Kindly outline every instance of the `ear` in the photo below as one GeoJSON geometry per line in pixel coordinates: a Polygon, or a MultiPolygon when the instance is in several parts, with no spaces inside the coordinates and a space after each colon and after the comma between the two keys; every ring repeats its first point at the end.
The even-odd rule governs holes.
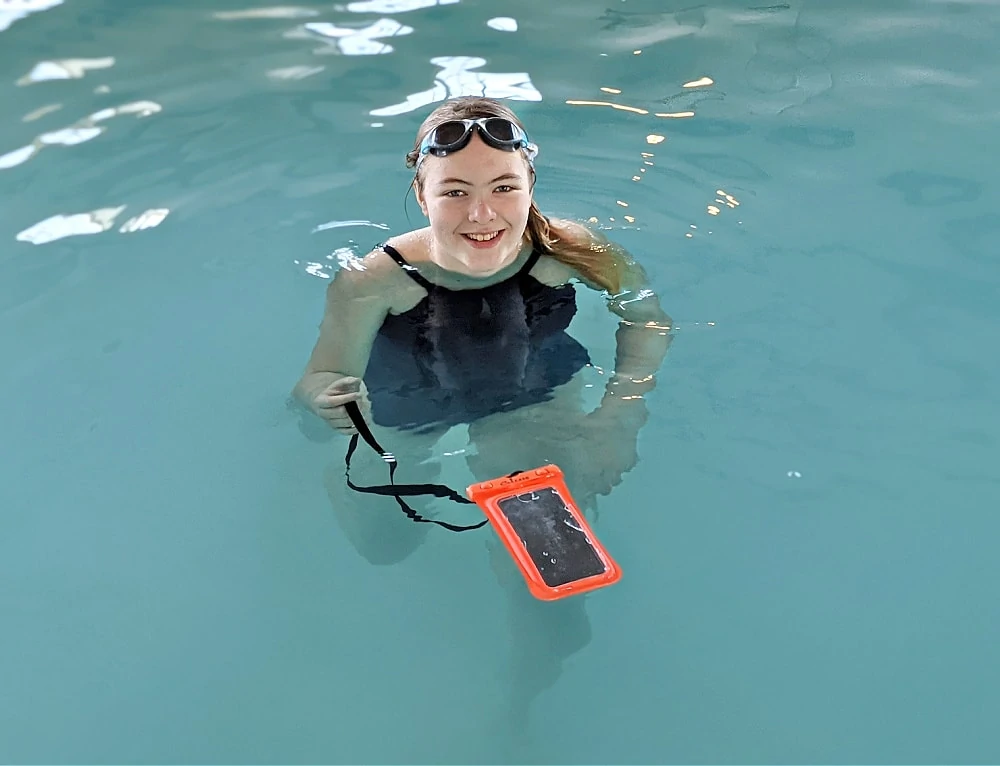
{"type": "Polygon", "coordinates": [[[424,216],[428,217],[426,202],[422,191],[422,187],[420,183],[414,182],[413,186],[416,200],[424,216]]]}

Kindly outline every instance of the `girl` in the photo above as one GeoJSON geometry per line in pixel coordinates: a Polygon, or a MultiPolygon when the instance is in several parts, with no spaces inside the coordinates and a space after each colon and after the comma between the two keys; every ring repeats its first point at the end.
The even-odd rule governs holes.
{"type": "MultiPolygon", "coordinates": [[[[532,200],[537,150],[514,113],[505,104],[489,98],[463,97],[444,102],[422,123],[406,165],[416,170],[412,186],[429,226],[394,237],[368,254],[357,268],[340,270],[329,285],[319,337],[294,396],[340,433],[356,433],[343,405],[358,400],[376,424],[419,434],[438,435],[457,423],[481,424],[505,413],[519,413],[521,424],[547,422],[546,437],[578,437],[609,429],[634,435],[646,417],[642,395],[649,391],[670,342],[670,322],[637,264],[621,249],[576,222],[546,218],[532,200]],[[565,331],[576,310],[574,282],[605,292],[610,310],[619,316],[614,374],[609,376],[600,408],[584,417],[564,400],[572,388],[565,385],[591,361],[585,348],[565,331]]],[[[597,490],[607,492],[633,464],[634,437],[623,461],[604,446],[597,490]]],[[[508,428],[476,430],[486,438],[513,434],[524,445],[525,432],[508,428]]]]}

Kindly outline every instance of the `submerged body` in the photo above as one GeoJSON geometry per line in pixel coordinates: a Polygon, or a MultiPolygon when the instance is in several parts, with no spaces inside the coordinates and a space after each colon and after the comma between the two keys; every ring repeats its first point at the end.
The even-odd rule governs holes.
{"type": "MultiPolygon", "coordinates": [[[[607,474],[606,466],[620,463],[588,434],[596,428],[617,430],[612,439],[633,442],[624,452],[632,454],[635,436],[646,416],[643,395],[655,386],[655,374],[670,344],[670,321],[636,261],[619,247],[579,223],[545,217],[533,202],[537,150],[511,111],[496,100],[470,97],[452,100],[437,108],[425,121],[406,163],[415,168],[414,191],[429,226],[395,236],[366,255],[355,268],[340,270],[329,284],[323,321],[307,367],[295,390],[297,398],[335,429],[349,435],[356,431],[343,405],[357,400],[377,424],[416,434],[443,433],[451,425],[493,423],[496,416],[529,411],[532,425],[551,424],[520,446],[527,450],[547,441],[547,435],[566,431],[589,442],[594,474],[607,474]],[[578,405],[564,401],[590,359],[587,349],[567,332],[576,310],[576,287],[603,291],[609,308],[618,318],[615,365],[599,408],[594,413],[580,413],[578,405]]],[[[480,428],[476,432],[488,443],[495,435],[480,428]]],[[[505,439],[501,423],[490,427],[505,439]]],[[[616,483],[621,474],[616,466],[610,484],[616,483]]]]}
{"type": "Polygon", "coordinates": [[[557,387],[567,382],[591,360],[586,349],[566,332],[576,310],[575,289],[571,284],[547,285],[532,274],[542,255],[533,249],[513,275],[484,287],[450,289],[430,282],[391,245],[383,245],[383,249],[426,294],[413,308],[398,314],[388,313],[375,339],[364,377],[376,425],[421,430],[472,422],[486,416],[545,401],[557,387]]]}

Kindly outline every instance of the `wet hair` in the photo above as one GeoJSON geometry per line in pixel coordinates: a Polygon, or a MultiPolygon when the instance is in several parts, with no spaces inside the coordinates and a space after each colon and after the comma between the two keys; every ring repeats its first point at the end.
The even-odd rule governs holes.
{"type": "MultiPolygon", "coordinates": [[[[603,288],[613,295],[620,292],[628,259],[623,252],[605,239],[589,231],[585,235],[567,226],[550,221],[532,199],[529,210],[526,230],[534,248],[541,253],[552,257],[575,270],[586,280],[603,288]]],[[[438,126],[450,120],[473,119],[484,117],[498,117],[507,119],[524,129],[516,114],[505,104],[495,99],[471,96],[448,99],[427,116],[419,128],[413,148],[406,156],[406,167],[416,169],[413,183],[420,189],[422,183],[421,170],[417,167],[420,145],[424,137],[438,126]]],[[[534,182],[534,170],[530,168],[532,187],[534,182]]]]}

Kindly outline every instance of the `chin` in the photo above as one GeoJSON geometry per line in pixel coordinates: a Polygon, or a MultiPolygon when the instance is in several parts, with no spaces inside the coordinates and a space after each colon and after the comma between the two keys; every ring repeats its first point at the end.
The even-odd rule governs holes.
{"type": "Polygon", "coordinates": [[[493,252],[485,253],[472,251],[464,260],[470,270],[481,276],[489,276],[510,264],[517,256],[518,250],[506,249],[502,252],[493,252]]]}
{"type": "Polygon", "coordinates": [[[519,248],[511,248],[509,242],[500,242],[493,248],[484,248],[472,246],[460,235],[458,244],[462,262],[466,264],[468,268],[487,274],[500,269],[518,255],[519,248]]]}
{"type": "Polygon", "coordinates": [[[487,277],[491,276],[497,272],[502,268],[502,263],[496,262],[484,263],[480,261],[465,261],[465,270],[468,276],[479,277],[487,277]]]}

